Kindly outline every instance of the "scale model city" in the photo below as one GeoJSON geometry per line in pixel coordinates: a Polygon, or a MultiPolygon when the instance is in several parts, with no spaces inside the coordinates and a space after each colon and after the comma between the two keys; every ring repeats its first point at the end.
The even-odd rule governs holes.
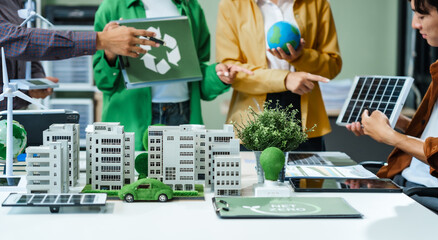
{"type": "MultiPolygon", "coordinates": [[[[183,191],[192,192],[196,191],[194,183],[202,183],[207,188],[211,188],[215,195],[222,196],[235,196],[241,194],[241,171],[239,151],[239,140],[235,136],[232,125],[224,125],[223,129],[215,130],[208,130],[202,125],[158,126],[149,126],[148,131],[148,161],[147,180],[140,179],[135,183],[135,156],[134,133],[124,131],[124,127],[118,123],[109,123],[99,122],[88,126],[86,130],[86,183],[89,191],[119,191],[119,197],[129,202],[136,200],[151,200],[166,201],[174,196],[163,189],[179,192],[183,191]],[[154,196],[149,197],[142,196],[140,189],[152,191],[153,186],[161,191],[154,190],[154,196]],[[134,184],[138,192],[128,191],[134,184]],[[163,184],[159,186],[158,181],[163,184]]],[[[54,124],[43,132],[43,146],[26,147],[27,175],[27,193],[69,193],[69,187],[73,187],[78,183],[79,173],[79,124],[54,124]]]]}

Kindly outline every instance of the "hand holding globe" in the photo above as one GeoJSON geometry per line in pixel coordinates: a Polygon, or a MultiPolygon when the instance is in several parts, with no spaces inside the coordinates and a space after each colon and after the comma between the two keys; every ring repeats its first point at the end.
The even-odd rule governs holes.
{"type": "Polygon", "coordinates": [[[295,60],[301,56],[305,42],[301,37],[299,29],[295,26],[289,23],[284,21],[280,21],[272,25],[267,34],[267,41],[269,48],[266,50],[276,57],[290,62],[295,60]]]}

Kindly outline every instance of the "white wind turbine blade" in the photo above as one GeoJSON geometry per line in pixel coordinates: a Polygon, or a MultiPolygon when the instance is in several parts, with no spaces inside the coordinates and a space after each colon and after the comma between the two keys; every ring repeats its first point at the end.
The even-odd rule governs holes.
{"type": "Polygon", "coordinates": [[[28,9],[21,9],[16,12],[18,12],[18,16],[23,19],[25,19],[29,16],[29,12],[28,9]]]}
{"type": "Polygon", "coordinates": [[[51,27],[55,26],[49,21],[45,18],[40,15],[41,14],[35,13],[36,16],[46,23],[51,27]]]}
{"type": "Polygon", "coordinates": [[[49,108],[45,106],[36,101],[32,98],[25,94],[20,91],[17,91],[13,92],[13,95],[18,97],[31,103],[34,104],[43,109],[47,109],[49,108]]]}
{"type": "Polygon", "coordinates": [[[9,82],[6,63],[4,49],[2,46],[1,50],[2,66],[2,70],[3,84],[3,88],[9,88],[9,82]]]}

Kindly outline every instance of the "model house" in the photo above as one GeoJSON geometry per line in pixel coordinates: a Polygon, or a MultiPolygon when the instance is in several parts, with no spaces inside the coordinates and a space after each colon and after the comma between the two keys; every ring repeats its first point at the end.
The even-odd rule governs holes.
{"type": "MultiPolygon", "coordinates": [[[[148,162],[149,166],[148,171],[148,177],[157,179],[170,186],[175,190],[183,190],[188,191],[193,190],[195,181],[205,181],[206,187],[214,187],[213,183],[215,176],[215,157],[219,156],[230,157],[229,161],[235,161],[239,156],[239,140],[234,138],[234,133],[231,125],[224,125],[224,128],[220,130],[206,130],[204,125],[182,125],[178,126],[150,126],[148,130],[148,162]]],[[[234,177],[240,177],[240,171],[239,174],[235,174],[234,177]]],[[[233,166],[233,172],[237,170],[233,166]]],[[[222,160],[226,162],[228,158],[222,160]]],[[[234,186],[231,190],[235,190],[234,186]]],[[[224,166],[230,166],[229,164],[224,166]]]]}
{"type": "Polygon", "coordinates": [[[49,128],[43,132],[43,145],[46,145],[51,142],[57,142],[63,140],[68,141],[68,166],[69,182],[69,186],[76,186],[79,176],[79,154],[80,150],[79,135],[79,124],[52,124],[49,128]]]}
{"type": "Polygon", "coordinates": [[[30,147],[26,148],[27,159],[26,157],[27,165],[26,169],[27,173],[27,193],[67,193],[69,190],[68,177],[68,142],[64,140],[62,141],[54,142],[50,142],[45,145],[36,147],[30,147]]]}
{"type": "Polygon", "coordinates": [[[124,127],[119,124],[121,123],[99,123],[101,122],[88,125],[86,132],[87,132],[86,143],[86,166],[87,184],[91,184],[91,188],[94,190],[119,190],[126,184],[134,183],[134,152],[135,148],[134,137],[134,133],[124,131],[124,127]]]}

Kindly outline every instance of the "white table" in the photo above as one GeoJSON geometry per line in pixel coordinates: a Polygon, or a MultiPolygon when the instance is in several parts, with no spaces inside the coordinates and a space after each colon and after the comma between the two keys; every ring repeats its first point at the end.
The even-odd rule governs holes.
{"type": "MultiPolygon", "coordinates": [[[[121,201],[111,200],[107,202],[107,207],[100,210],[84,208],[62,208],[59,214],[51,214],[47,207],[35,208],[18,208],[0,207],[0,236],[1,240],[14,239],[60,239],[64,240],[95,239],[221,239],[261,239],[265,240],[284,239],[336,239],[355,240],[368,239],[372,240],[405,239],[435,239],[438,216],[401,193],[296,193],[296,196],[312,196],[342,197],[365,216],[361,219],[219,219],[213,209],[211,199],[214,195],[207,193],[204,200],[175,200],[167,203],[149,202],[125,203],[121,201]]],[[[252,184],[256,182],[253,158],[252,154],[242,153],[242,182],[244,189],[244,194],[249,194],[252,190],[252,184]]],[[[0,202],[4,201],[8,194],[0,192],[0,202]]]]}

